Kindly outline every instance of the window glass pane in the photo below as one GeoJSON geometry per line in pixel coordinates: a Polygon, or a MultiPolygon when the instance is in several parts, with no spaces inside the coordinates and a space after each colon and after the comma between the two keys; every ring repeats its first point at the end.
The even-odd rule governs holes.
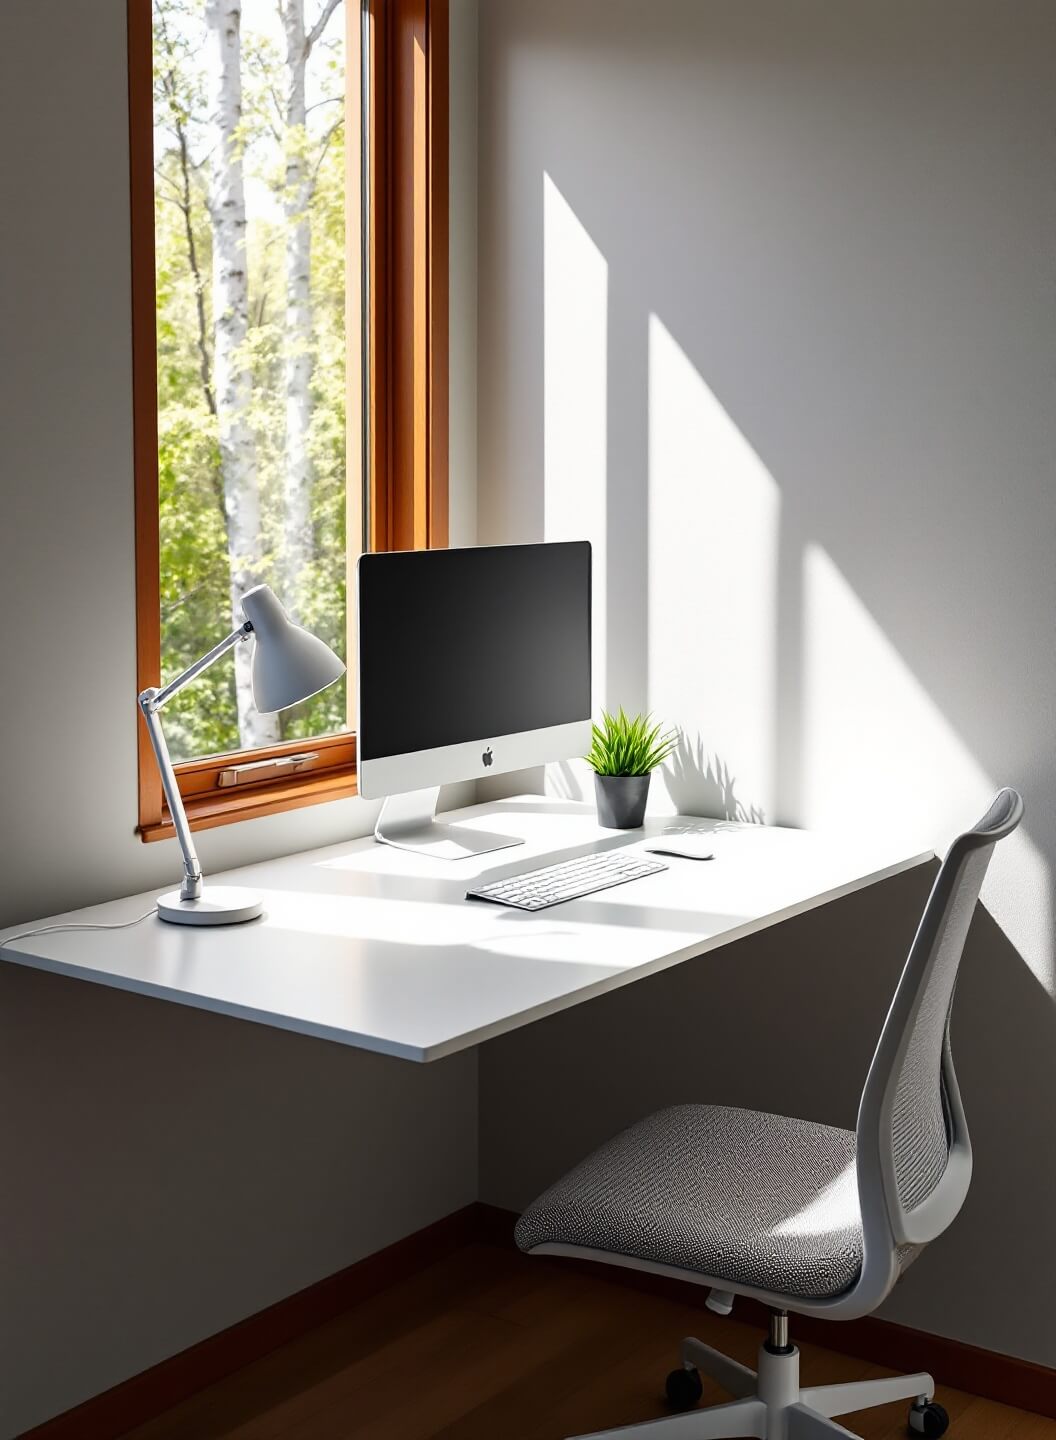
{"type": "MultiPolygon", "coordinates": [[[[153,0],[155,168],[162,678],[180,671],[241,622],[238,598],[255,583],[270,583],[293,617],[346,656],[346,324],[345,0],[187,0],[153,0]]],[[[178,696],[166,710],[166,734],[175,760],[330,733],[347,725],[346,681],[280,715],[260,716],[251,705],[248,644],[178,696]]]]}

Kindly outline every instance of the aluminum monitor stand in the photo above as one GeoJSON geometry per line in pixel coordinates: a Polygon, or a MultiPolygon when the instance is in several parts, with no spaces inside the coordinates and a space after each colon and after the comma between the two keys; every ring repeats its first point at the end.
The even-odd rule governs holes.
{"type": "Polygon", "coordinates": [[[457,860],[472,857],[524,843],[521,838],[477,829],[467,824],[451,825],[436,821],[435,816],[439,786],[385,797],[373,836],[378,842],[411,852],[446,860],[457,860]]]}

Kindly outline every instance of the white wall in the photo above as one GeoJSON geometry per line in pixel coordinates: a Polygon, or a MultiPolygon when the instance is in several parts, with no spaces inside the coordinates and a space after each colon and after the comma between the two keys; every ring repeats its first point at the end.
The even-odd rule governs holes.
{"type": "MultiPolygon", "coordinates": [[[[888,823],[941,836],[999,778],[1025,789],[1031,840],[999,861],[970,944],[958,1002],[955,1043],[978,1155],[974,1186],[959,1224],[914,1267],[887,1310],[896,1319],[1052,1364],[1054,1157],[1044,1138],[1054,1081],[1050,873],[1054,855],[1053,440],[1054,15],[1044,0],[993,3],[877,4],[487,0],[481,25],[480,168],[476,169],[475,0],[452,4],[452,538],[517,539],[591,529],[606,554],[600,679],[609,698],[653,703],[702,738],[669,788],[684,805],[809,823],[888,823]]],[[[12,1434],[472,1199],[477,1192],[475,1057],[420,1068],[4,966],[0,994],[0,1437],[12,1434]]],[[[135,739],[124,9],[122,0],[70,0],[46,44],[47,105],[41,103],[39,6],[9,0],[0,80],[14,143],[3,150],[0,616],[0,924],[168,882],[173,846],[135,839],[135,739]],[[96,789],[79,762],[91,755],[117,784],[96,789]]],[[[587,1146],[643,1110],[686,1096],[775,1107],[851,1124],[856,1088],[924,892],[916,875],[744,943],[711,966],[689,966],[491,1044],[481,1053],[480,1195],[520,1205],[587,1146]]],[[[201,856],[210,869],[365,833],[373,808],[354,800],[204,833],[201,856]]]]}
{"type": "MultiPolygon", "coordinates": [[[[425,1070],[67,981],[0,967],[0,1297],[0,1437],[20,1430],[476,1198],[476,1056],[425,1070]]],[[[5,129],[0,217],[3,361],[0,388],[0,526],[0,926],[170,882],[179,869],[173,841],[143,846],[136,835],[136,740],[125,0],[68,0],[59,23],[43,27],[34,0],[8,0],[0,70],[5,129]]],[[[471,543],[475,532],[474,108],[461,97],[475,94],[475,5],[453,4],[451,470],[453,540],[471,543]]],[[[199,838],[208,871],[370,832],[375,807],[355,799],[209,831],[199,838]]]]}
{"type": "MultiPolygon", "coordinates": [[[[1029,810],[1024,833],[997,853],[959,994],[954,1038],[978,1154],[974,1189],[958,1226],[913,1269],[885,1312],[901,1321],[1053,1364],[1056,1183],[1049,1111],[1056,1078],[1053,929],[1056,541],[1056,311],[1056,12],[1048,1],[778,0],[490,0],[481,7],[479,127],[479,517],[482,542],[590,534],[599,557],[597,701],[652,706],[688,738],[658,804],[798,824],[883,826],[939,847],[983,809],[996,783],[1020,786],[1029,810]]],[[[518,1207],[585,1145],[662,1098],[722,1098],[852,1120],[856,1094],[922,895],[910,883],[886,887],[880,911],[870,899],[738,949],[723,966],[701,964],[488,1047],[481,1068],[483,1198],[518,1207]]],[[[579,790],[575,766],[550,774],[550,788],[579,790]]]]}

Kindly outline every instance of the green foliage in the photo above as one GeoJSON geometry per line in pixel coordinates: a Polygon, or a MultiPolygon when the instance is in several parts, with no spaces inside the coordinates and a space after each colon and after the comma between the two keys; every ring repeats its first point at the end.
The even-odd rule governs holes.
{"type": "MultiPolygon", "coordinates": [[[[283,369],[285,298],[284,156],[292,146],[306,157],[315,180],[308,211],[311,231],[311,558],[297,597],[297,619],[346,658],[345,204],[342,17],[338,12],[309,59],[310,124],[287,136],[279,102],[284,92],[283,51],[274,0],[242,0],[243,120],[241,130],[247,193],[246,254],[250,304],[245,356],[253,377],[249,420],[254,436],[262,541],[251,568],[287,602],[283,589],[285,394],[283,369]]],[[[155,68],[155,231],[157,298],[162,677],[170,677],[199,657],[242,618],[234,609],[218,434],[213,399],[212,231],[207,201],[213,147],[203,65],[204,29],[202,0],[153,0],[155,68]]],[[[229,751],[240,746],[233,663],[229,659],[206,672],[165,710],[166,734],[175,760],[229,751]]],[[[282,738],[305,739],[343,729],[348,722],[345,680],[280,716],[282,738]]]]}
{"type": "Polygon", "coordinates": [[[602,726],[592,725],[592,747],[585,758],[596,773],[605,776],[645,776],[664,762],[678,743],[678,731],[661,732],[661,724],[653,724],[651,715],[639,714],[629,719],[622,706],[615,715],[602,711],[602,726]]]}

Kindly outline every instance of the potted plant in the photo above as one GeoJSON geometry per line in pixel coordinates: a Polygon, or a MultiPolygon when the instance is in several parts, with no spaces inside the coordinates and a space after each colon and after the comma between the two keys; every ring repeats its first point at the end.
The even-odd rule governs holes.
{"type": "Polygon", "coordinates": [[[592,725],[592,746],[585,759],[595,773],[596,800],[599,823],[606,828],[633,829],[643,824],[651,774],[672,752],[678,741],[678,731],[661,732],[661,725],[652,723],[652,715],[640,714],[630,719],[622,708],[614,715],[603,711],[601,725],[592,725]]]}

